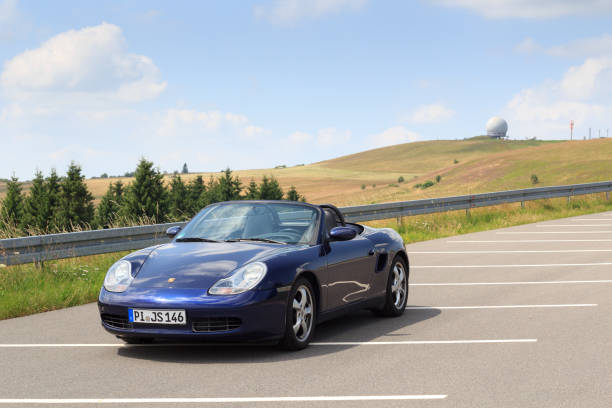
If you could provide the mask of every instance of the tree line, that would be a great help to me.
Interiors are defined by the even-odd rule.
[[[179,174],[174,174],[168,184],[164,183],[164,176],[152,163],[142,158],[134,172],[134,180],[126,185],[120,180],[111,183],[96,208],[79,165],[71,163],[65,176],[60,178],[54,169],[47,178],[38,170],[27,195],[22,190],[22,184],[14,175],[7,183],[7,192],[0,204],[0,228],[11,231],[15,234],[39,234],[150,223],[157,223],[188,220],[204,207],[215,202],[235,200],[279,200],[306,201],[293,186],[285,193],[275,178],[266,176],[258,184],[252,179],[246,187],[228,167],[217,177],[210,176],[207,181],[200,175],[185,183]]]

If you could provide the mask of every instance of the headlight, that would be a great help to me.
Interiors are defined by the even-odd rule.
[[[111,267],[108,271],[104,281],[104,288],[111,292],[124,292],[129,286],[133,279],[131,272],[131,263],[124,260],[120,260],[111,266]]]
[[[230,276],[217,281],[209,290],[209,294],[214,295],[227,295],[238,294],[253,289],[265,276],[267,271],[267,267],[264,263],[258,262],[254,262],[240,268]]]

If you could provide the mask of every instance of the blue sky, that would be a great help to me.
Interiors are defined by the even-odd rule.
[[[227,166],[240,169],[309,163],[389,144],[420,140],[459,139],[484,133],[484,126],[489,116],[498,115],[508,119],[511,138],[568,139],[570,119],[576,122],[575,136],[582,138],[592,126],[594,136],[612,125],[612,34],[608,28],[612,10],[612,2],[597,0],[432,0],[408,1],[326,0],[282,0],[167,2],[144,1],[50,2],[0,0],[0,177],[16,176],[29,180],[37,168],[47,174],[52,167],[63,173],[72,159],[82,165],[85,175],[120,174],[133,169],[141,156],[153,161],[163,170],[174,171],[187,162],[191,171],[215,171]]]

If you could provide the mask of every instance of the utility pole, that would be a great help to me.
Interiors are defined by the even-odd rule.
[[[570,140],[573,140],[573,136],[574,122],[573,120],[570,120]]]
[[[598,131],[598,138],[601,138],[601,127]]]
[[[589,126],[589,141],[591,138],[591,129]]]

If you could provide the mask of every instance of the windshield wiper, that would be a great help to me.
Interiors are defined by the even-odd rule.
[[[206,238],[196,237],[182,237],[184,238],[179,238],[174,241],[179,242],[214,242],[216,243],[221,241],[219,241]]]
[[[239,242],[248,241],[263,242],[267,243],[284,244],[288,244],[285,242],[267,239],[265,238],[235,238],[237,239],[233,239],[225,240],[225,242]]]

